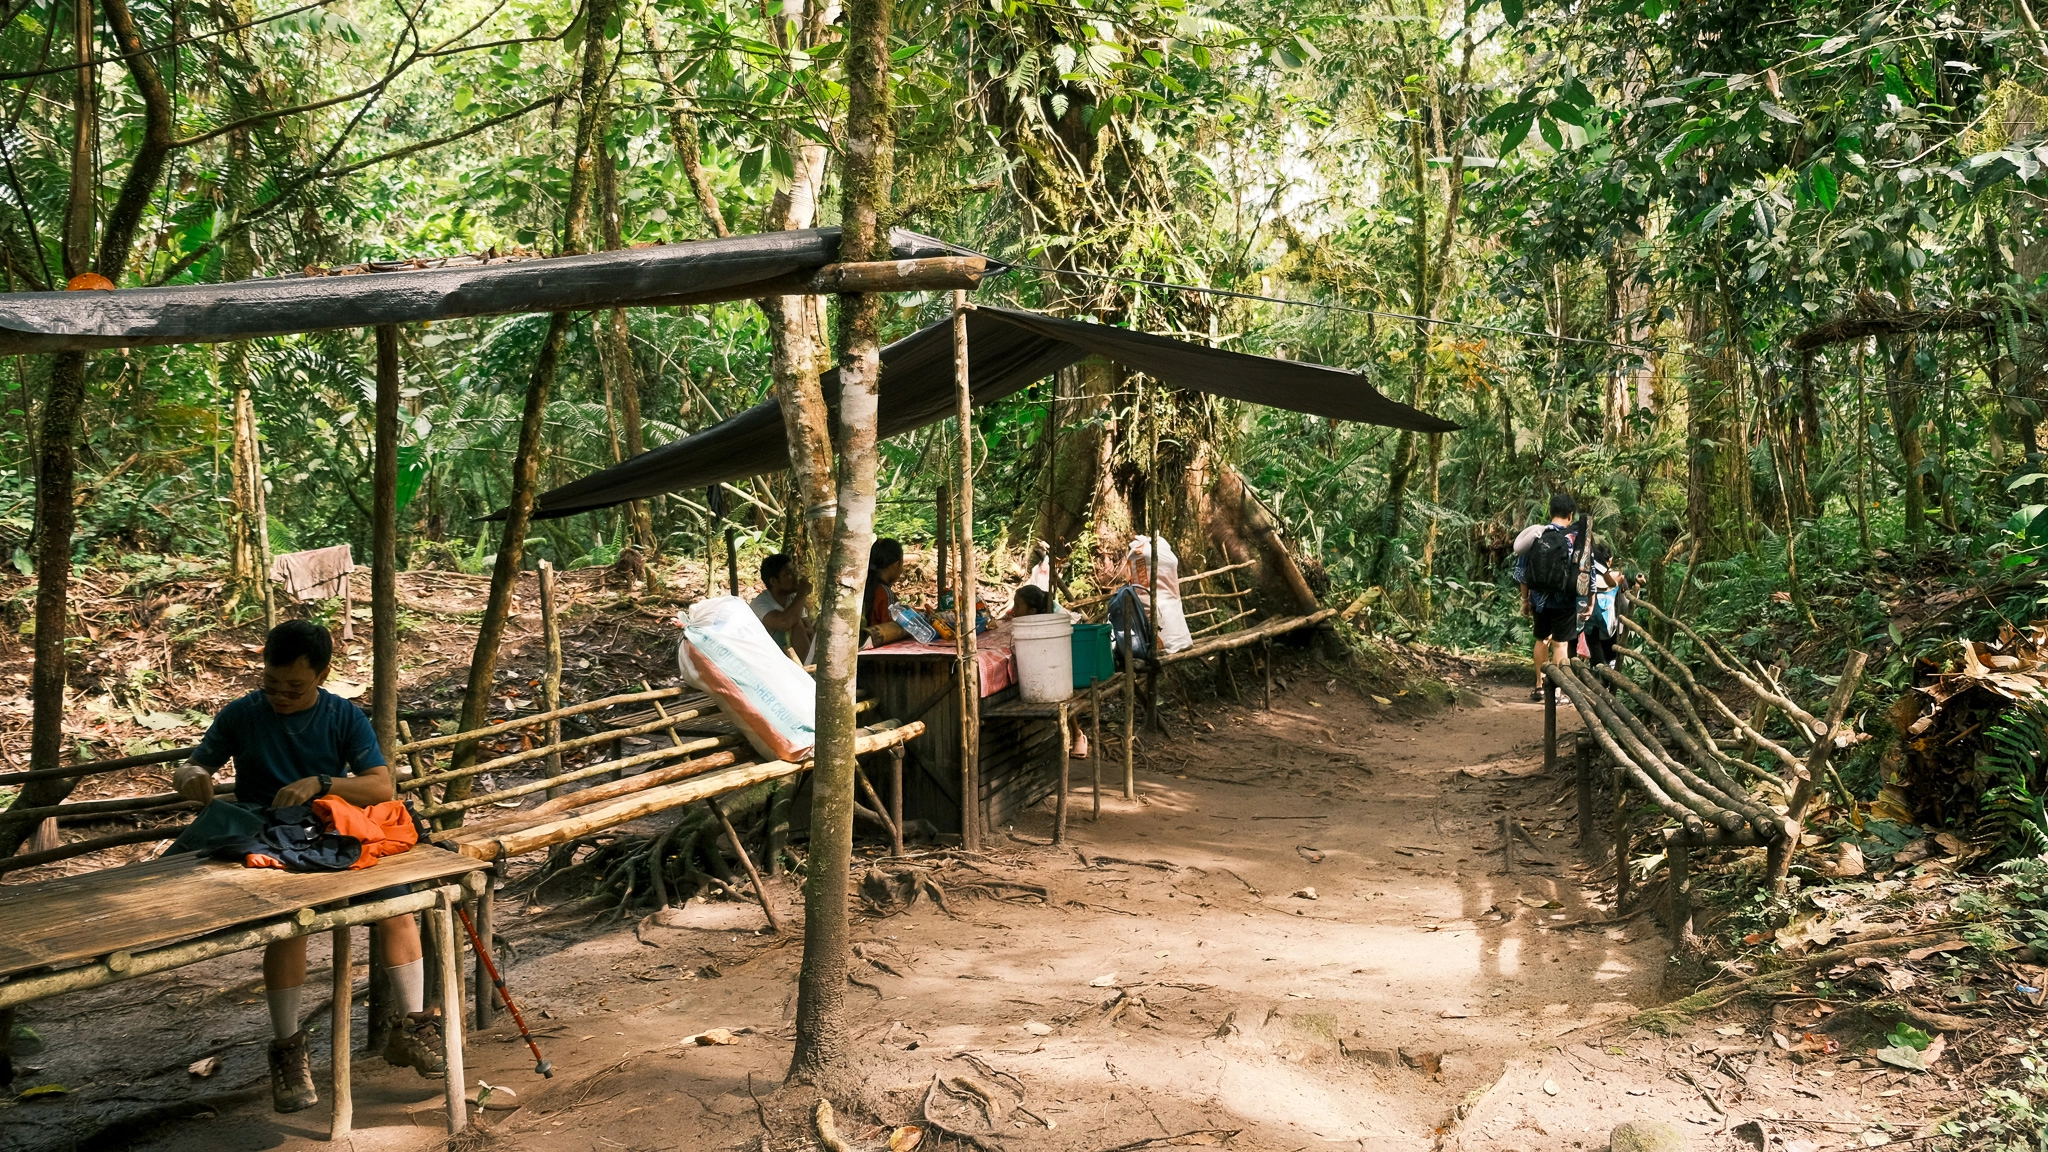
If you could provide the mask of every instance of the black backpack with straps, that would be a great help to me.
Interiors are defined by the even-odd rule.
[[[1570,594],[1576,590],[1578,571],[1577,557],[1567,530],[1553,524],[1547,526],[1530,547],[1525,564],[1526,585],[1532,590],[1552,594]]]

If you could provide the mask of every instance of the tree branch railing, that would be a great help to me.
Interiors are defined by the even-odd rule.
[[[1684,948],[1692,932],[1690,856],[1695,849],[1765,847],[1768,883],[1780,890],[1803,835],[1806,811],[1840,739],[1841,723],[1867,661],[1865,653],[1850,653],[1822,721],[1783,692],[1741,669],[1740,662],[1651,604],[1635,602],[1645,613],[1692,638],[1709,664],[1793,721],[1810,746],[1803,758],[1763,734],[1705,685],[1680,657],[1633,620],[1622,620],[1632,645],[1616,645],[1616,651],[1649,674],[1648,686],[1614,669],[1575,658],[1545,666],[1546,764],[1556,765],[1556,711],[1560,693],[1579,714],[1592,744],[1613,768],[1614,801],[1611,835],[1618,911],[1626,900],[1630,883],[1630,789],[1648,801],[1669,824],[1651,835],[1665,850],[1673,945]],[[1703,708],[1783,768],[1780,775],[1725,750],[1703,717]],[[1581,838],[1591,843],[1593,760],[1583,745],[1578,760]],[[1769,800],[1753,793],[1745,778],[1772,795]]]

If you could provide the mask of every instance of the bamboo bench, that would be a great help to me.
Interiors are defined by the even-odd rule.
[[[444,1044],[447,1128],[451,1134],[466,1126],[461,991],[453,909],[484,890],[486,881],[478,860],[423,844],[364,869],[327,873],[295,873],[182,855],[24,885],[0,887],[0,1011],[60,995],[104,986],[323,931],[331,932],[334,947],[329,1139],[345,1138],[352,1130],[351,1066],[353,981],[350,929],[397,916],[427,912],[439,968]],[[350,899],[403,884],[416,889],[405,895],[350,906]]]
[[[1614,649],[1646,672],[1663,697],[1619,671],[1575,657],[1545,665],[1545,768],[1554,772],[1557,762],[1557,702],[1561,691],[1581,717],[1587,738],[1575,757],[1581,844],[1591,844],[1594,834],[1594,760],[1599,757],[1612,767],[1611,847],[1616,873],[1615,912],[1621,912],[1630,888],[1631,812],[1628,797],[1632,790],[1671,823],[1652,834],[1665,850],[1671,940],[1675,949],[1688,947],[1692,936],[1691,856],[1698,849],[1765,848],[1768,881],[1779,888],[1801,839],[1815,780],[1827,770],[1847,707],[1864,667],[1866,655],[1853,652],[1840,676],[1824,722],[1779,690],[1768,676],[1753,676],[1740,661],[1646,601],[1636,600],[1636,607],[1691,639],[1710,665],[1768,706],[1783,711],[1810,744],[1802,758],[1761,732],[1761,712],[1746,721],[1705,685],[1678,655],[1634,619],[1621,620],[1630,643]],[[1784,772],[1778,774],[1725,750],[1702,714],[1702,706],[1752,747],[1769,753]],[[1742,778],[1749,777],[1777,799],[1759,798]]]

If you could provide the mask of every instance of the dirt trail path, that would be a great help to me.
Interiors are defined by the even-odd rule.
[[[1216,707],[1170,741],[1151,739],[1136,802],[1106,793],[1099,822],[1089,820],[1088,762],[1078,762],[1071,848],[1042,847],[1050,821],[1037,813],[981,860],[953,861],[942,873],[954,919],[931,904],[857,924],[859,984],[848,989],[866,1115],[895,1123],[918,1117],[935,1073],[990,1087],[994,1107],[940,1091],[930,1116],[1007,1149],[1103,1149],[1200,1130],[1239,1131],[1230,1149],[1369,1148],[1598,1149],[1621,1120],[1663,1118],[1693,1134],[1692,1148],[1737,1147],[1699,1089],[1667,1074],[1669,1040],[1627,1032],[1625,1017],[1658,1002],[1664,952],[1649,917],[1624,927],[1574,925],[1603,915],[1574,852],[1570,781],[1541,775],[1541,710],[1507,687],[1461,689],[1458,705],[1420,720],[1336,686],[1298,684],[1267,711]],[[472,1040],[471,1075],[524,1093],[526,1108],[497,1120],[501,1146],[547,1150],[761,1147],[803,1147],[802,1111],[769,1094],[787,1067],[798,945],[752,934],[759,912],[717,904],[670,918],[694,926],[573,932],[501,901],[510,936],[526,945],[510,976],[558,1073],[544,1086],[507,1025]],[[106,994],[128,1007],[110,1014],[80,996],[28,1014],[50,1043],[45,1076],[112,1083],[131,1099],[189,1098],[203,1088],[181,1070],[206,1047],[186,1023],[173,1026],[135,985]],[[242,1043],[211,1082],[214,1116],[114,1134],[118,1144],[167,1150],[319,1147],[325,1109],[280,1118],[268,1112],[259,1044]],[[355,1149],[431,1147],[440,1121],[434,1085],[359,1059]],[[189,970],[169,996],[207,996],[207,1034],[260,1034],[260,994],[218,995],[254,968],[216,964]],[[0,1145],[61,1147],[60,1110],[113,1105],[98,1089],[0,1114]],[[1051,901],[985,899],[964,889],[979,875],[1044,886]],[[709,1028],[752,1029],[731,1046],[677,1048],[677,1039]],[[1507,811],[1531,834],[1505,871],[1498,818]]]

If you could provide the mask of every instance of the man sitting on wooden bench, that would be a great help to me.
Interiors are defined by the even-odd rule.
[[[178,770],[173,779],[178,793],[207,807],[169,851],[198,851],[266,809],[300,806],[329,794],[361,808],[395,798],[394,781],[367,717],[358,707],[323,689],[333,656],[329,632],[307,621],[289,621],[272,628],[265,641],[263,686],[221,709],[188,764]],[[301,994],[306,975],[306,937],[268,944],[262,969],[274,1036],[269,1055],[274,1107],[279,1112],[295,1112],[317,1103],[307,1039],[300,1023]],[[424,1011],[424,963],[418,923],[411,915],[378,922],[375,929],[397,1004],[408,1014],[403,1026],[393,1028],[383,1055],[388,1063],[413,1067],[424,1077],[444,1074],[439,1015]],[[233,759],[236,773],[236,800],[214,802],[212,774]],[[358,898],[370,902],[406,893],[402,887]]]

